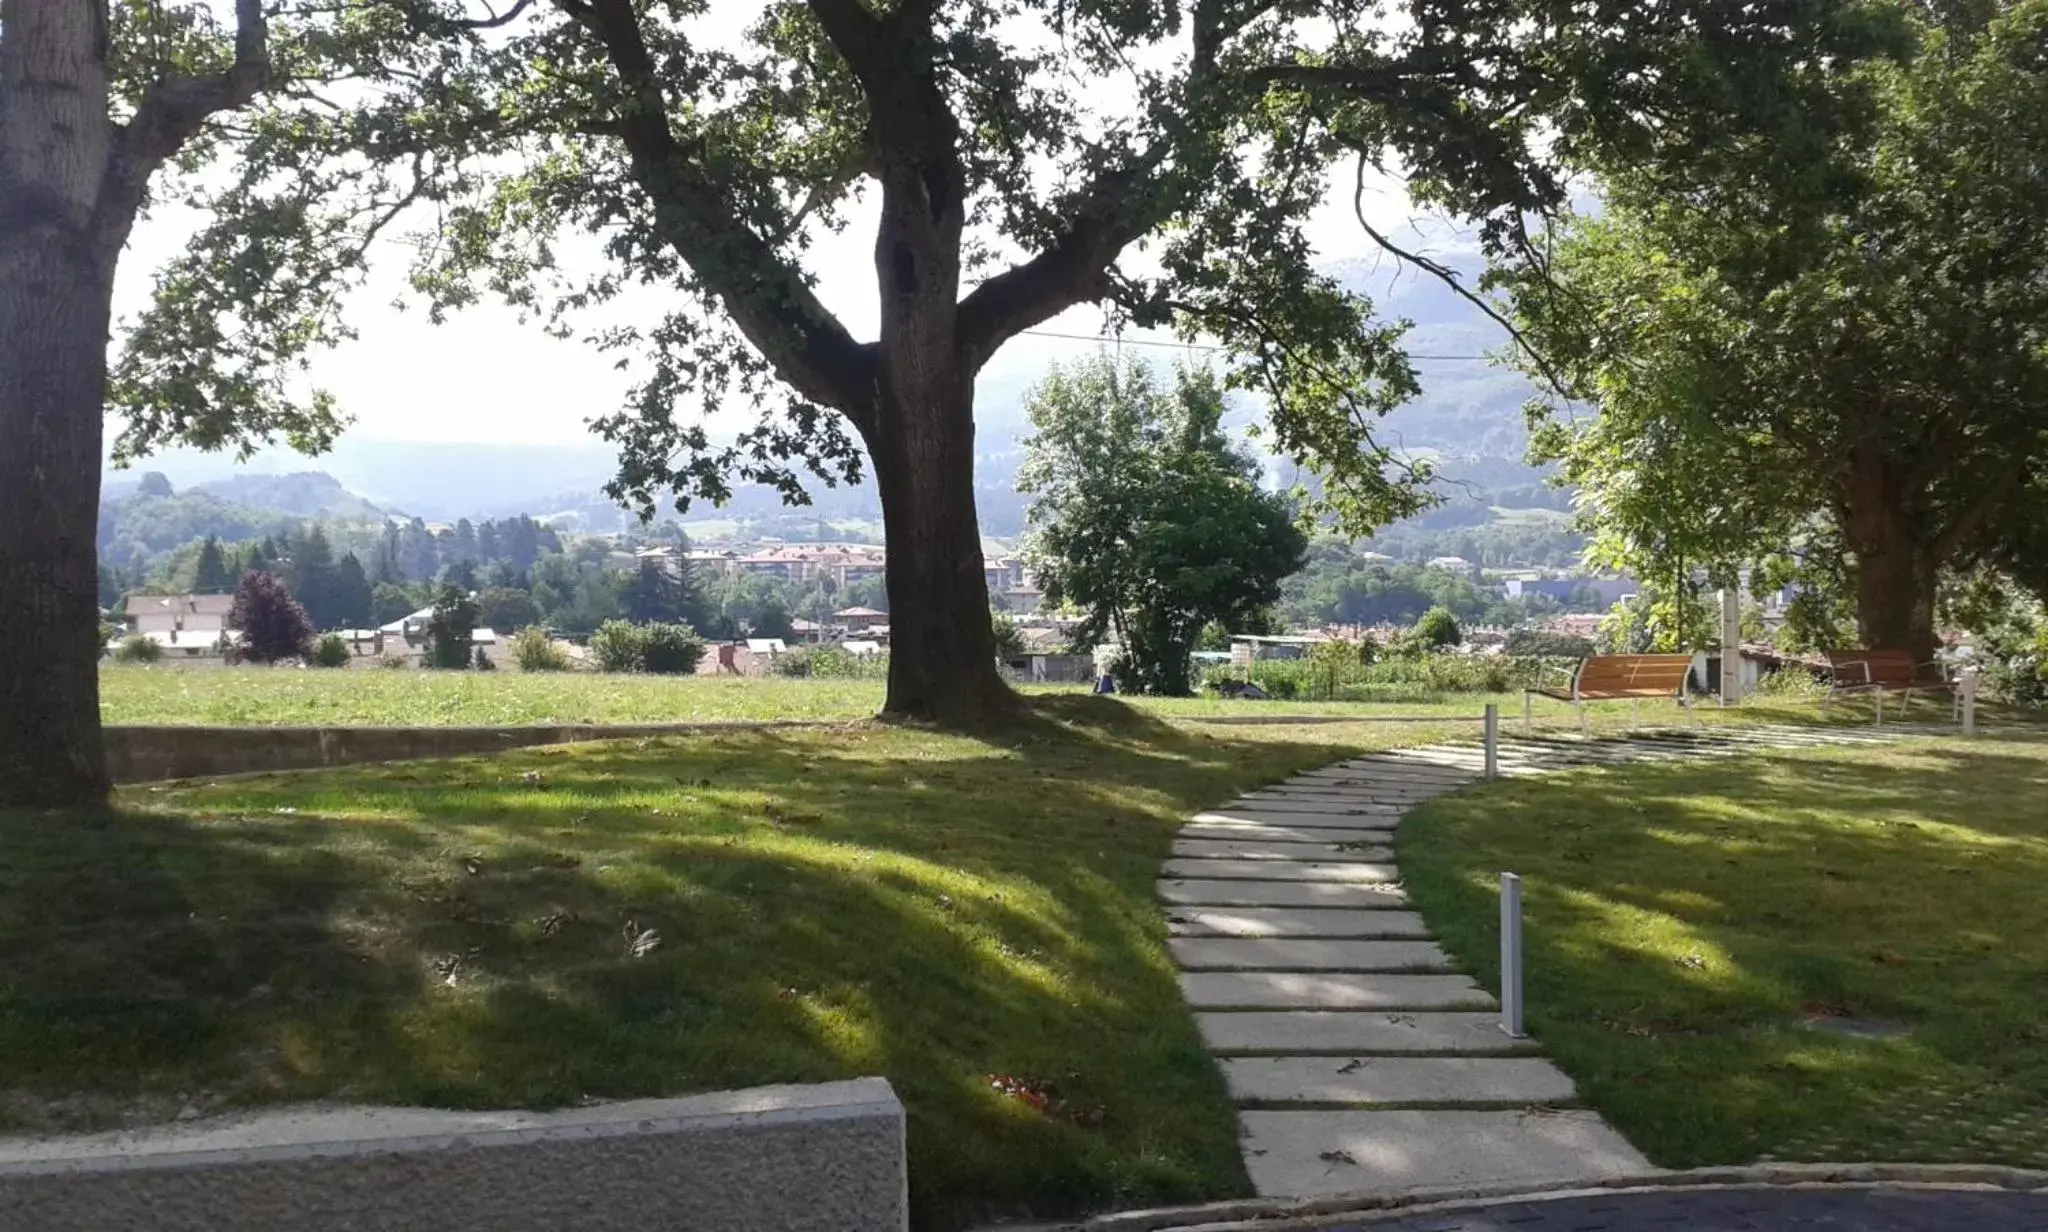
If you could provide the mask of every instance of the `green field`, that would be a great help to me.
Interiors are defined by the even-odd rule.
[[[1873,749],[1788,752],[1741,760],[1635,766],[1515,781],[1431,802],[1401,830],[1400,863],[1416,902],[1451,951],[1487,985],[1497,979],[1497,872],[1511,869],[1524,877],[1529,1026],[1594,1105],[1659,1165],[1676,1167],[1773,1159],[1963,1161],[2048,1168],[2048,815],[2048,741],[1938,739]]]
[[[78,1129],[263,1103],[320,1098],[465,1107],[536,1106],[881,1073],[908,1106],[915,1210],[923,1229],[1243,1193],[1233,1113],[1178,992],[1152,884],[1185,813],[1356,749],[1445,737],[1465,725],[1222,728],[1176,724],[1105,698],[1039,698],[1031,721],[984,741],[874,724],[639,739],[472,758],[123,789],[116,813],[73,818],[0,813],[0,1128]],[[1011,1080],[1048,1099],[1042,1107],[992,1086]]]

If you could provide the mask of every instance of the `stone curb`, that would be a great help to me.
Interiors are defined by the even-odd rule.
[[[1326,1228],[1340,1224],[1381,1222],[1426,1213],[1621,1191],[1709,1190],[1768,1187],[1834,1187],[1853,1189],[1892,1186],[1931,1189],[1998,1189],[2016,1192],[2048,1191],[2048,1172],[1992,1165],[1855,1163],[1847,1164],[1767,1164],[1650,1172],[1599,1179],[1580,1177],[1550,1181],[1404,1190],[1306,1199],[1232,1200],[1184,1207],[1126,1211],[1077,1221],[1024,1225],[990,1225],[981,1232],[1277,1232]]]

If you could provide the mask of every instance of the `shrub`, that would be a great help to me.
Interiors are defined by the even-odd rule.
[[[476,602],[455,585],[443,585],[426,626],[426,666],[458,670],[471,666],[473,634],[478,623]]]
[[[645,644],[644,630],[623,620],[611,619],[600,624],[590,638],[589,647],[596,666],[603,672],[635,672],[643,669]]]
[[[888,668],[887,654],[857,655],[833,645],[799,646],[776,656],[771,663],[771,672],[780,676],[843,679],[886,679]]]
[[[474,650],[473,665],[475,671],[496,671],[496,665],[486,652],[484,646],[476,646]]]
[[[705,642],[685,624],[654,622],[641,628],[641,670],[657,674],[692,674],[705,653]]]
[[[1015,658],[1024,654],[1025,646],[1022,631],[1015,620],[1004,614],[994,614],[991,622],[997,658],[1006,659]]]
[[[156,640],[139,635],[124,638],[113,651],[113,658],[119,662],[129,664],[152,664],[160,661],[163,656],[162,646]]]
[[[524,672],[568,671],[570,664],[567,656],[539,626],[527,626],[513,636],[510,643],[510,651],[513,662]]]
[[[1462,632],[1453,613],[1440,605],[1430,609],[1417,621],[1413,631],[1416,640],[1428,648],[1440,648],[1458,645],[1462,642]]]
[[[344,668],[352,657],[352,651],[346,640],[338,633],[329,633],[318,637],[309,660],[313,666],[323,668]]]
[[[394,652],[388,652],[379,660],[379,666],[392,670],[403,670],[409,666],[409,659],[405,654]]]
[[[294,658],[304,658],[310,653],[314,630],[306,612],[276,577],[264,571],[252,571],[244,576],[238,588],[227,622],[228,626],[239,630],[238,658],[251,662],[267,664]]]

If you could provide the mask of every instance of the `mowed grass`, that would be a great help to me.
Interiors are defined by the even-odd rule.
[[[74,1129],[308,1098],[463,1107],[540,1106],[883,1073],[908,1105],[914,1207],[921,1228],[955,1228],[997,1219],[1245,1193],[1231,1106],[1178,993],[1152,888],[1172,833],[1187,812],[1367,746],[1446,737],[1453,727],[1190,730],[1103,698],[1040,698],[1028,724],[984,740],[874,724],[710,734],[568,746],[500,756],[128,788],[111,815],[0,814],[0,1117],[10,1129]],[[1042,1104],[996,1089],[1006,1079],[1045,1097]]]
[[[880,681],[614,675],[585,672],[547,673],[359,669],[108,667],[100,675],[102,719],[108,724],[458,726],[810,720],[848,720],[869,717],[881,706],[884,689]]]
[[[2048,742],[1947,738],[1865,749],[1791,752],[1729,761],[1634,766],[1510,782],[1432,802],[1403,826],[1399,857],[1412,894],[1448,948],[1489,986],[1497,980],[1497,873],[1522,874],[1526,918],[1528,1023],[1578,1085],[1583,1095],[1659,1165],[1678,1167],[1759,1159],[1965,1161],[2048,1169],[2048,845]]]

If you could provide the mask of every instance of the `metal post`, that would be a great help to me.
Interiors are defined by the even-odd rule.
[[[1520,878],[1515,873],[1501,872],[1500,877],[1501,997],[1501,1030],[1513,1039],[1525,1038],[1523,1018],[1523,957]]]
[[[1742,697],[1741,614],[1740,589],[1723,589],[1720,593],[1721,619],[1721,636],[1719,696],[1720,704],[1726,706],[1739,704]]]
[[[1498,777],[1498,747],[1499,715],[1497,703],[1487,703],[1484,708],[1484,778],[1492,781]]]

